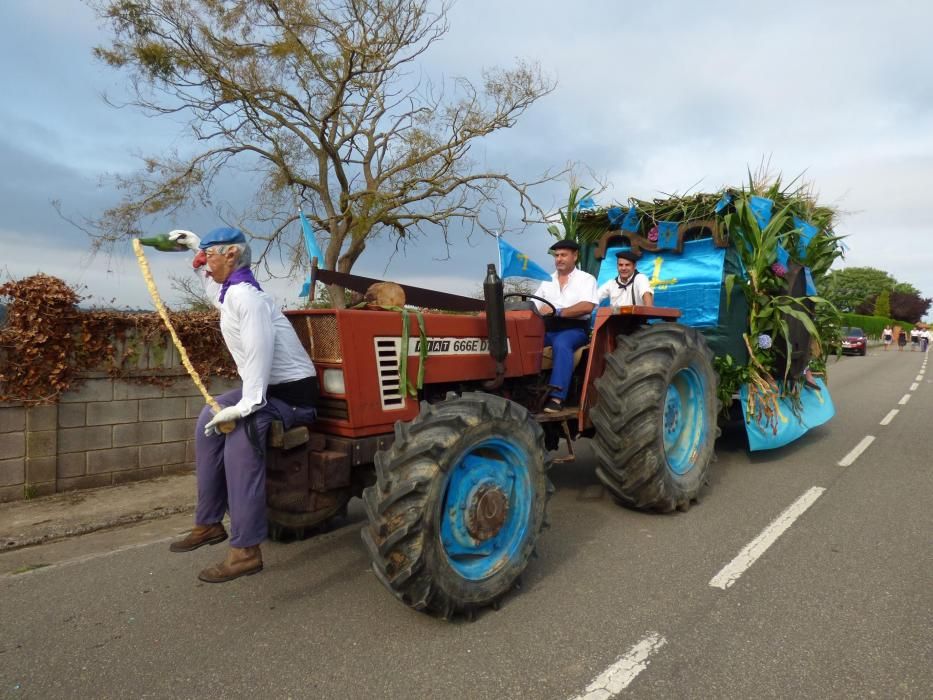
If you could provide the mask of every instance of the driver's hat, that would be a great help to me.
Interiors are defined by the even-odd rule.
[[[572,240],[568,239],[556,241],[551,247],[550,245],[549,251],[555,251],[563,249],[575,251],[579,251],[580,247],[578,243]]]

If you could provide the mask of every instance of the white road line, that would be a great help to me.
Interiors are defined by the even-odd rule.
[[[591,682],[586,688],[583,694],[575,696],[571,700],[607,700],[625,689],[649,664],[649,658],[666,644],[666,640],[657,633],[651,633],[636,644],[624,655]]]
[[[17,573],[10,573],[0,574],[0,580],[8,578],[15,578],[19,579],[25,576],[39,575],[62,568],[76,565],[102,558],[110,557],[114,555],[128,551],[171,541],[178,538],[178,533],[173,535],[143,542],[124,545],[113,549],[84,555],[71,559],[53,563]]]
[[[710,580],[709,585],[725,590],[734,584],[737,579],[793,524],[795,520],[807,510],[822,494],[826,489],[822,487],[812,487],[801,496],[774,520],[731,561]]]
[[[911,396],[910,394],[906,394],[900,399],[899,404],[900,405],[904,405],[910,400]]]
[[[861,440],[838,464],[838,466],[847,467],[851,465],[868,447],[874,440],[875,436],[868,435]]]
[[[923,372],[920,372],[916,378],[915,379],[916,382],[918,382],[922,381],[923,377]]]
[[[880,421],[880,425],[885,426],[891,423],[894,417],[899,413],[899,409],[893,409]]]
[[[919,386],[919,384],[915,382],[911,384],[910,391],[916,391]]]

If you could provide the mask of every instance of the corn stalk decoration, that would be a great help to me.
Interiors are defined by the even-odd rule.
[[[776,428],[778,400],[788,396],[794,409],[798,410],[801,382],[778,369],[778,357],[791,357],[790,319],[800,322],[811,336],[812,371],[825,373],[826,356],[837,339],[841,316],[832,303],[816,294],[798,297],[787,294],[786,267],[778,262],[779,249],[788,252],[789,261],[808,268],[817,290],[835,260],[843,256],[842,238],[834,233],[836,210],[818,205],[810,187],[796,179],[785,186],[779,178],[753,177],[750,172],[747,186],[681,196],[676,194],[648,201],[632,198],[621,209],[637,208],[639,235],[646,237],[661,221],[717,220],[741,260],[745,274],[727,274],[724,280],[727,301],[737,285],[741,290],[749,308],[748,323],[742,338],[748,353],[747,365],[728,355],[716,359],[722,403],[726,407],[742,384],[748,385],[747,415],[755,418],[760,425]],[[594,243],[606,232],[610,207],[577,212],[578,191],[572,190],[567,210],[576,214],[570,225],[580,243]],[[752,205],[755,198],[771,200],[773,214],[760,223]],[[806,247],[800,245],[806,235],[799,222],[810,224],[815,230]]]

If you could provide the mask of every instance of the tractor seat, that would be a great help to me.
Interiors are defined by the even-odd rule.
[[[547,346],[543,348],[542,357],[541,369],[551,369],[553,365],[553,350],[551,346]],[[574,370],[578,366],[585,351],[589,349],[589,344],[579,347],[574,353],[573,360],[573,366]]]
[[[278,420],[273,420],[270,425],[268,436],[268,444],[269,446],[288,450],[308,442],[310,435],[308,427],[304,425],[296,426],[286,431],[283,422]]]

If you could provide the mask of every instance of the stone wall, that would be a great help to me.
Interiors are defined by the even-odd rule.
[[[0,502],[46,495],[63,491],[104,486],[192,470],[194,457],[193,437],[196,418],[204,405],[203,398],[183,369],[178,368],[173,352],[157,363],[170,368],[137,369],[132,381],[114,380],[101,372],[85,374],[83,385],[63,395],[57,404],[29,408],[16,404],[0,404]],[[238,381],[215,379],[209,382],[209,390],[215,396],[239,385]],[[146,383],[146,378],[157,378],[168,383],[164,386]]]

